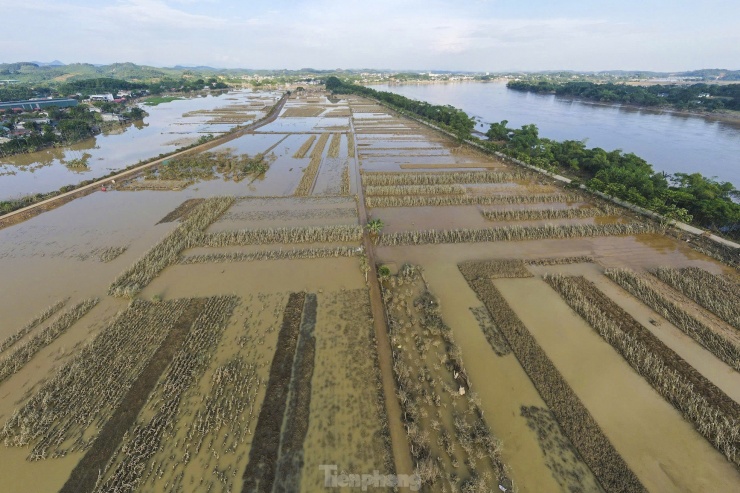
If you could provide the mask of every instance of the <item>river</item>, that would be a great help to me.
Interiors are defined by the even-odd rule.
[[[153,106],[141,106],[149,114],[141,121],[122,125],[68,147],[44,149],[40,151],[0,159],[0,200],[15,199],[26,195],[54,191],[65,185],[74,185],[86,180],[97,178],[144,160],[169,152],[192,143],[200,137],[209,134],[218,135],[232,129],[235,125],[251,122],[261,117],[281,96],[280,92],[260,92],[248,90],[231,92],[177,100]],[[70,169],[65,164],[68,160],[86,158],[89,167],[81,170]]]
[[[541,95],[510,90],[502,83],[469,83],[388,85],[373,85],[373,89],[393,92],[411,98],[437,104],[448,104],[459,108],[480,120],[478,129],[485,132],[491,122],[508,120],[510,129],[533,123],[538,125],[540,136],[558,140],[586,140],[587,147],[600,147],[608,151],[618,149],[636,154],[651,163],[656,171],[689,173],[698,172],[721,181],[729,181],[740,188],[740,123],[730,123],[710,120],[697,116],[690,116],[652,110],[643,110],[620,106],[608,106],[547,95]]]

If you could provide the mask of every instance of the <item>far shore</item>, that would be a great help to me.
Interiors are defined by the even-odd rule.
[[[586,104],[608,107],[615,107],[638,111],[644,111],[655,114],[670,114],[678,116],[695,117],[699,117],[708,120],[740,125],[740,111],[725,110],[714,112],[709,112],[682,110],[667,108],[653,107],[619,103],[615,103],[603,102],[557,95],[553,93],[539,94],[556,96],[560,99],[574,101]],[[363,84],[367,86],[388,85],[420,85],[443,84],[474,83],[499,83],[509,80],[505,77],[485,81],[477,80],[428,80],[393,82],[376,82]]]

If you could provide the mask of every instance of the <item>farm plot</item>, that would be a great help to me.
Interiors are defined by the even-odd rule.
[[[255,229],[269,227],[327,226],[357,223],[357,212],[356,201],[351,197],[328,197],[241,198],[206,230],[210,233],[246,229]]]
[[[143,379],[139,378],[132,390],[138,392],[138,407],[144,406],[144,413],[138,416],[129,409],[124,410],[127,419],[109,421],[98,439],[78,465],[61,491],[70,493],[95,488],[95,491],[133,491],[142,481],[146,472],[152,469],[146,467],[160,448],[165,433],[172,427],[186,393],[196,382],[209,365],[215,348],[219,342],[237,301],[237,297],[212,297],[196,305],[195,318],[188,330],[181,330],[177,341],[168,347],[171,361],[164,374],[151,392],[142,392],[139,386],[143,386]],[[164,370],[158,358],[148,370],[155,373],[153,366],[160,372]],[[109,434],[114,434],[117,440],[111,440]],[[142,375],[149,375],[146,369]],[[131,423],[133,417],[136,421]]]
[[[488,311],[494,322],[504,335],[510,347],[560,424],[565,434],[606,491],[645,491],[644,487],[617,451],[573,390],[535,339],[508,304],[493,282],[494,278],[524,278],[532,276],[522,261],[469,262],[460,264],[459,269]]]
[[[394,276],[384,275],[382,284],[393,352],[393,368],[412,456],[423,484],[435,491],[454,490],[490,491],[502,485],[508,489],[512,486],[505,466],[501,460],[500,443],[493,435],[483,417],[478,399],[470,387],[460,351],[455,342],[450,329],[440,317],[438,301],[428,290],[417,268],[406,265]]]
[[[740,441],[740,406],[671,350],[667,346],[607,297],[589,281],[582,277],[546,276],[545,279],[577,313],[583,317],[596,331],[620,353],[630,365],[652,385],[655,390],[676,407],[697,430],[736,466],[740,460],[736,446]]]
[[[300,490],[308,492],[324,486],[324,473],[318,466],[336,464],[339,471],[361,474],[377,470],[382,474],[392,474],[393,464],[379,372],[367,289],[353,289],[319,294],[315,334],[315,363],[311,385],[310,416],[303,449],[303,469]],[[287,491],[298,491],[298,488],[287,488]]]

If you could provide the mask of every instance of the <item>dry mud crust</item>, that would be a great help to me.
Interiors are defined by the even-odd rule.
[[[93,492],[101,471],[103,471],[119,445],[125,434],[133,424],[159,379],[189,334],[194,321],[207,302],[203,299],[195,299],[190,302],[151,359],[129,390],[122,402],[111,418],[104,426],[91,447],[72,472],[70,477],[59,493],[70,493]]]
[[[740,455],[737,448],[740,443],[740,405],[725,394],[603,293],[594,284],[582,277],[545,276],[545,280],[555,289],[568,304],[620,353],[631,366],[650,383],[652,387],[683,414],[686,419],[694,424],[695,428],[736,466],[740,466]]]
[[[197,198],[195,199],[190,199],[186,200],[175,209],[162,218],[157,224],[166,223],[185,218],[199,205],[206,200],[201,198]]]
[[[306,293],[300,292],[290,294],[283,316],[283,320],[278,337],[277,348],[272,362],[264,399],[255,430],[248,463],[243,474],[243,493],[262,492],[271,492],[275,479],[283,420],[285,413],[294,360],[297,347]]]
[[[630,493],[647,491],[613,446],[581,401],[531,334],[507,303],[492,281],[492,277],[519,277],[525,268],[521,262],[467,262],[459,265],[460,270],[472,289],[487,308],[491,317],[503,333],[516,357],[559,423],[563,431],[596,477],[605,491]],[[531,277],[528,271],[524,277]]]
[[[280,447],[275,479],[276,483],[274,488],[274,492],[284,492],[299,491],[303,464],[303,445],[308,432],[311,395],[311,385],[315,363],[316,343],[314,332],[316,321],[317,299],[315,294],[307,294],[305,301],[303,317],[290,387],[290,393],[288,405],[284,420],[284,429]]]

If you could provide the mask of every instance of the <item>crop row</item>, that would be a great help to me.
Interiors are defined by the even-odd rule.
[[[125,271],[116,278],[109,288],[109,295],[121,297],[132,297],[140,291],[154,279],[163,269],[177,261],[181,252],[191,246],[192,242],[217,218],[233,203],[234,199],[230,197],[218,197],[208,199],[191,212],[186,220]]]
[[[463,186],[455,184],[449,184],[447,185],[400,185],[366,186],[365,191],[366,196],[405,196],[428,195],[463,195],[467,192]]]
[[[347,196],[350,194],[350,177],[349,164],[345,163],[342,173],[342,177],[340,195]]]
[[[288,244],[299,243],[357,242],[362,239],[363,229],[357,225],[334,225],[332,226],[318,226],[270,228],[220,232],[200,235],[197,240],[192,246],[220,247],[278,243]]]
[[[461,264],[460,269],[470,286],[487,309],[493,321],[504,335],[510,347],[537,390],[580,455],[607,492],[645,492],[645,488],[613,446],[576,394],[523,323],[511,308],[492,281],[492,277],[515,277],[524,268],[517,262],[507,262],[501,261],[496,263],[476,262]],[[494,276],[490,272],[497,269],[499,273]]]
[[[292,158],[304,158],[308,152],[316,138],[315,134],[308,137],[308,138],[294,154]]]
[[[447,184],[507,183],[531,176],[525,171],[516,170],[511,172],[489,171],[470,171],[436,172],[432,173],[428,172],[363,172],[363,183],[367,186],[439,185]]]
[[[184,393],[195,384],[208,366],[238,299],[232,296],[219,296],[207,299],[203,309],[194,322],[182,345],[175,355],[165,374],[149,397],[149,418],[139,422],[129,430],[128,437],[107,466],[115,468],[108,479],[97,484],[94,491],[115,493],[135,491],[140,484],[147,465],[159,448],[166,430],[171,428],[176,419]]]
[[[332,248],[313,248],[282,250],[269,250],[257,252],[250,252],[215,253],[187,256],[181,257],[180,264],[214,263],[255,261],[264,260],[287,260],[326,258],[351,257],[361,255],[362,249],[355,247],[336,247]]]
[[[583,197],[577,194],[530,194],[526,195],[478,195],[474,196],[458,195],[423,196],[387,196],[365,197],[367,207],[417,207],[440,206],[483,205],[497,205],[543,203],[562,203],[583,201]]]
[[[341,139],[341,134],[337,133],[333,133],[332,136],[328,151],[327,156],[331,158],[338,158],[339,154]]]
[[[65,332],[96,305],[100,301],[96,298],[84,300],[65,312],[49,326],[44,329],[16,349],[5,358],[0,361],[0,383],[23,368],[40,350],[49,345]]]
[[[324,148],[329,137],[329,133],[323,133],[320,137],[316,145],[311,152],[311,158],[309,164],[305,169],[303,175],[295,192],[294,195],[299,196],[308,196],[312,188],[321,163]]]
[[[682,307],[667,299],[652,287],[649,282],[627,269],[607,269],[604,274],[665,318],[708,350],[718,358],[740,372],[740,345],[716,332],[685,311]]]
[[[99,253],[99,257],[100,261],[106,263],[111,261],[115,259],[121,255],[126,251],[128,247],[125,246],[121,247],[111,247],[103,248]]]
[[[740,466],[740,455],[737,448],[740,441],[740,405],[731,399],[604,294],[592,283],[581,277],[548,276],[544,278],[575,311],[621,354],[630,365],[652,385],[655,390],[682,413],[687,420],[694,424],[695,428],[736,466]]]
[[[32,320],[0,343],[0,353],[1,353],[13,345],[19,340],[29,333],[35,328],[44,322],[60,310],[65,305],[69,298],[64,299],[59,301],[47,308],[39,315]]]
[[[28,459],[65,456],[67,452],[85,449],[95,435],[89,434],[88,429],[93,423],[102,426],[121,402],[125,393],[166,335],[184,307],[183,302],[168,302],[155,304],[141,300],[134,300],[131,305],[68,362],[57,371],[53,378],[46,382],[32,398],[6,422],[0,435],[9,445],[26,446],[33,443]],[[62,449],[60,444],[69,444],[69,449]]]
[[[264,399],[254,432],[247,465],[243,475],[243,492],[262,491],[272,491],[275,479],[280,445],[281,432],[287,406],[294,362],[299,339],[303,311],[307,293],[300,292],[290,294],[283,316],[281,327],[278,335],[277,346],[272,361]]]
[[[354,158],[355,150],[355,140],[354,133],[349,132],[351,133],[348,133],[348,144],[347,157],[352,158]]]
[[[316,349],[316,339],[314,334],[317,312],[317,298],[315,294],[309,293],[305,299],[299,337],[294,360],[288,400],[284,418],[284,424],[281,434],[279,454],[276,465],[275,484],[274,492],[290,491],[295,484],[300,484],[303,465],[304,443],[308,432],[312,392],[312,378],[314,373]]]
[[[566,257],[553,257],[534,259],[525,261],[526,265],[540,266],[561,265],[579,263],[593,263],[594,261],[593,257],[587,256],[570,256]]]
[[[702,269],[694,267],[681,268],[683,269],[659,268],[654,272],[658,278],[689,297],[708,310],[714,313],[730,325],[740,330],[740,287],[728,279],[722,276],[716,276]]]
[[[583,208],[545,209],[496,210],[485,210],[481,211],[481,215],[488,220],[493,221],[517,221],[540,220],[567,219],[585,218],[596,217],[613,214],[617,211],[610,211],[592,207],[585,207]]]
[[[380,238],[380,245],[386,246],[481,242],[535,240],[627,235],[655,232],[655,227],[642,223],[628,223],[630,224],[578,225],[564,225],[524,226],[516,225],[496,228],[476,229],[408,231],[387,234],[383,234]]]

